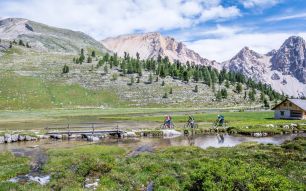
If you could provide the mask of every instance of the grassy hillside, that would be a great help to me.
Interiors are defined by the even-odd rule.
[[[93,106],[95,107],[100,106],[109,107],[124,106],[124,103],[119,100],[115,93],[112,93],[111,90],[105,91],[101,90],[97,91],[86,89],[77,84],[67,85],[69,84],[61,84],[53,82],[47,82],[42,80],[38,78],[30,77],[19,76],[9,73],[0,75],[0,109],[20,109],[43,108],[60,108],[62,107],[69,108]]]
[[[12,48],[7,50],[0,58],[0,109],[30,109],[53,108],[64,108],[83,107],[87,106],[94,107],[154,107],[189,108],[247,106],[255,106],[259,107],[263,105],[263,101],[260,90],[255,90],[252,83],[244,84],[239,82],[241,76],[237,75],[224,74],[224,77],[217,77],[217,75],[222,76],[223,74],[213,70],[204,69],[205,76],[210,71],[214,76],[214,82],[208,84],[201,78],[202,74],[200,69],[180,66],[180,69],[172,69],[175,74],[182,70],[183,77],[158,74],[148,68],[152,63],[145,61],[138,61],[133,58],[129,61],[96,52],[96,56],[92,58],[91,54],[93,49],[84,51],[84,60],[82,64],[72,61],[80,58],[80,55],[74,54],[38,52],[33,49],[17,45]],[[263,99],[268,99],[271,106],[278,99],[270,100],[269,95],[264,95]],[[63,68],[66,64],[70,72],[63,74]],[[161,68],[157,62],[151,67],[156,68]],[[254,92],[253,100],[249,97],[250,92]],[[236,91],[238,84],[241,84],[239,93]],[[219,78],[223,78],[223,82],[218,82]],[[220,94],[225,90],[226,96]],[[90,63],[86,62],[89,57],[91,59]],[[184,81],[185,77],[190,80]],[[234,80],[237,78],[238,82]]]

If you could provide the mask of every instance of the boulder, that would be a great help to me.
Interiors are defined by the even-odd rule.
[[[290,128],[289,125],[284,125],[283,128],[285,129],[289,129]]]
[[[31,137],[33,136],[26,135],[25,138],[26,141],[36,141],[38,139],[35,137]]]
[[[177,137],[182,135],[182,133],[178,131],[174,130],[162,130],[163,134],[164,137],[171,138]]]
[[[18,140],[21,141],[25,141],[25,135],[19,135]]]
[[[5,142],[5,137],[4,136],[0,136],[0,144],[6,143]]]
[[[93,142],[98,141],[100,140],[99,137],[92,136],[88,136],[87,139],[87,141],[95,141]]]
[[[11,143],[12,141],[11,134],[5,134],[4,136],[6,144],[7,143]]]
[[[53,134],[49,136],[51,137],[49,138],[58,139],[62,139],[62,135],[57,134]]]
[[[125,137],[136,137],[136,133],[134,132],[127,132],[122,135]]]
[[[298,127],[298,125],[296,124],[290,124],[290,128],[292,128],[293,129]]]
[[[272,124],[267,124],[266,127],[274,128],[275,126]]]
[[[19,137],[19,135],[17,134],[12,134],[11,137],[12,142],[17,142]]]
[[[253,133],[253,136],[256,137],[261,137],[262,135],[262,133],[258,133],[260,132],[257,133]]]

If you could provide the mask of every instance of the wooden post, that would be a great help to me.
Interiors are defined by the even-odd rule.
[[[92,137],[94,135],[95,127],[94,128],[94,123],[92,123]]]
[[[70,138],[70,124],[68,123],[67,129],[68,127],[68,141]]]

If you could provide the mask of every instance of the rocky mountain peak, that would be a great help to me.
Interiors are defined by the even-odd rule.
[[[230,60],[236,60],[238,59],[242,61],[249,61],[247,62],[254,60],[255,60],[262,57],[263,56],[258,53],[252,50],[248,47],[245,47],[239,51],[237,55],[236,55]]]
[[[173,37],[164,36],[157,32],[152,32],[150,33],[139,34],[127,35],[122,35],[117,37],[104,39],[101,42],[105,47],[113,51],[118,53],[121,57],[124,53],[124,52],[128,52],[131,56],[135,56],[137,52],[139,53],[141,58],[144,59],[152,58],[156,59],[159,55],[163,57],[167,56],[171,62],[177,60],[183,63],[187,62],[204,65],[213,65],[218,68],[219,65],[201,57],[200,55],[192,50],[188,49],[184,43],[176,41]]]
[[[281,72],[286,75],[291,75],[295,77],[301,82],[306,83],[306,46],[305,40],[301,37],[297,36],[292,36],[287,39],[282,45],[275,55],[273,56],[272,61],[272,68]]]

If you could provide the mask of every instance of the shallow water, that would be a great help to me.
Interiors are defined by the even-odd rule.
[[[278,135],[266,137],[254,137],[238,135],[219,134],[211,135],[204,135],[192,137],[181,136],[173,138],[151,138],[147,137],[135,138],[124,138],[122,139],[106,138],[97,142],[93,142],[70,140],[52,140],[46,139],[38,141],[30,142],[21,142],[6,144],[0,144],[0,152],[10,151],[11,152],[18,156],[33,156],[32,152],[38,149],[63,148],[75,147],[76,146],[93,144],[104,145],[113,145],[126,148],[132,150],[144,145],[150,145],[151,147],[158,148],[170,146],[188,146],[190,145],[199,147],[205,149],[209,147],[232,147],[241,143],[246,142],[254,142],[266,144],[280,144],[287,140],[291,140],[298,136],[306,136],[306,133],[302,133],[298,134],[290,134]]]

